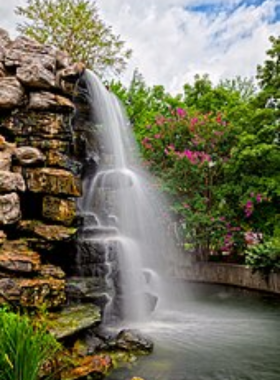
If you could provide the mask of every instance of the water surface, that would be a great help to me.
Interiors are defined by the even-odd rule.
[[[244,290],[236,288],[212,285],[189,284],[182,285],[180,302],[175,302],[168,311],[161,311],[154,314],[153,318],[150,322],[131,326],[138,328],[152,338],[155,343],[154,353],[141,359],[129,368],[121,368],[113,372],[107,379],[114,380],[128,380],[135,376],[142,377],[146,380],[280,380],[280,299],[271,295]],[[187,286],[188,292],[184,291]]]

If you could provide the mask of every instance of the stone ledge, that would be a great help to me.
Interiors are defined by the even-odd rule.
[[[62,339],[76,334],[81,331],[98,325],[101,321],[101,316],[100,309],[96,306],[91,304],[82,305],[72,306],[65,308],[59,313],[54,313],[50,314],[50,321],[52,327],[48,331],[58,339]]]
[[[49,308],[52,307],[56,307],[64,304],[66,299],[65,294],[65,281],[63,280],[47,278],[49,279],[39,278],[32,279],[16,278],[4,278],[0,280],[0,303],[13,302],[20,303],[21,306],[28,307],[39,307],[44,305]]]
[[[213,263],[196,263],[191,266],[183,266],[174,268],[173,275],[175,278],[189,281],[222,284],[242,287],[257,290],[280,294],[280,274],[272,273],[269,277],[267,282],[260,273],[252,273],[251,269],[241,265]]]

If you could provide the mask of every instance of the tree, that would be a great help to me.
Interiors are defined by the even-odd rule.
[[[233,91],[235,91],[239,93],[242,100],[247,101],[248,101],[254,97],[256,93],[257,89],[253,78],[242,78],[241,76],[237,76],[237,77],[230,79],[225,79],[220,81],[220,87]]]
[[[100,19],[96,3],[88,0],[27,0],[27,7],[16,7],[16,14],[23,16],[27,20],[17,26],[18,31],[36,40],[41,43],[53,45],[62,50],[67,50],[74,61],[81,61],[100,75],[104,75],[104,71],[109,69],[116,73],[123,71],[131,54],[131,50],[125,48],[125,44],[118,35],[113,34],[111,27],[106,26],[104,22]]]
[[[263,91],[265,91],[270,97],[279,98],[280,94],[280,36],[277,37],[271,36],[270,41],[272,45],[270,49],[267,52],[267,58],[264,63],[263,66],[259,65],[257,69],[258,73],[256,78],[259,80],[259,84]]]

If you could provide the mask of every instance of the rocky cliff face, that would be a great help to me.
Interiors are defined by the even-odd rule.
[[[71,100],[75,91],[75,83],[84,70],[83,65],[79,64],[72,65],[68,55],[51,47],[45,46],[24,37],[19,37],[12,41],[6,31],[0,29],[0,302],[15,302],[27,307],[36,307],[42,305],[49,307],[62,306],[66,301],[65,270],[76,232],[76,199],[81,196],[80,163],[74,158],[76,139],[72,126],[72,119],[75,112],[75,107]]]

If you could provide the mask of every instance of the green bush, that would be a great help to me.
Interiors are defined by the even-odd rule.
[[[33,326],[30,320],[27,316],[21,316],[3,309],[0,312],[0,380],[37,380],[39,377],[39,372],[42,366],[45,361],[52,358],[59,348],[58,342],[50,335],[46,331],[45,326]]]
[[[252,268],[253,272],[261,272],[264,277],[267,278],[271,272],[276,272],[280,270],[280,242],[275,240],[270,241],[252,246],[245,251],[245,261],[248,266]]]

